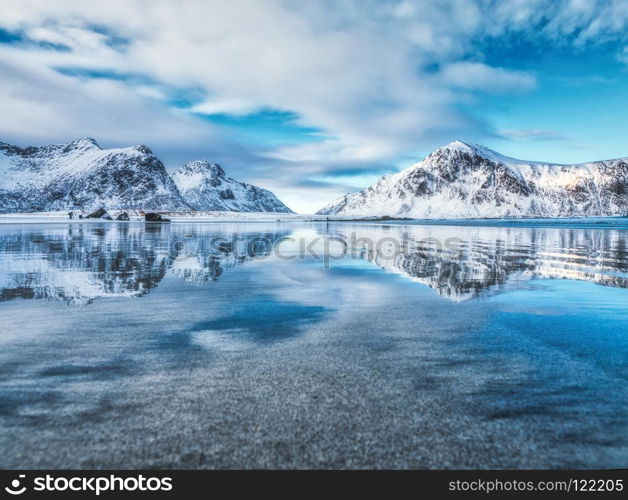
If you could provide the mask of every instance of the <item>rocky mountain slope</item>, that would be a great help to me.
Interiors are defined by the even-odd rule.
[[[48,211],[78,208],[88,211],[104,206],[110,209],[184,209],[189,208],[183,200],[161,161],[145,146],[116,149],[102,149],[93,139],[85,138],[63,145],[21,148],[0,142],[0,210],[4,212]]]
[[[385,176],[365,190],[345,195],[316,213],[324,215],[356,215],[361,216],[386,215],[419,218],[534,217],[602,216],[626,215],[628,211],[628,158],[573,165],[563,165],[519,160],[507,157],[482,146],[455,141],[436,150],[420,162],[397,174]]]
[[[177,170],[174,181],[162,163],[149,148],[143,145],[127,148],[103,149],[92,138],[84,138],[67,144],[23,148],[0,142],[0,213],[69,210],[92,211],[104,206],[107,210],[134,209],[171,211],[182,210],[266,211],[291,212],[273,194],[266,190],[228,178],[219,166],[213,166],[205,162],[192,162]],[[185,196],[180,193],[177,183],[184,190]]]
[[[194,161],[186,164],[171,175],[173,180],[186,203],[198,210],[207,211],[274,212],[293,213],[272,192],[228,177],[220,166],[206,161]]]

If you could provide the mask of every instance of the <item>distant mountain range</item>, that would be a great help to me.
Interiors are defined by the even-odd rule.
[[[53,145],[23,148],[0,142],[0,213],[69,210],[91,211],[103,206],[108,209],[136,209],[169,211],[186,210],[203,210],[277,212],[292,212],[269,191],[228,178],[220,166],[203,161],[188,163],[170,176],[161,161],[145,145],[116,149],[102,149],[93,138],[83,138],[64,145]]]
[[[575,165],[565,165],[519,160],[505,156],[482,146],[455,141],[436,150],[420,162],[397,174],[385,176],[365,190],[343,196],[316,213],[324,215],[381,216],[385,215],[418,218],[572,217],[577,216],[623,216],[628,214],[628,158],[594,162]]]
[[[341,197],[319,211],[319,215],[363,216],[393,216],[415,218],[458,218],[624,216],[628,214],[628,158],[569,165],[519,160],[505,156],[482,146],[455,141],[436,150],[420,162],[397,174],[385,176],[367,189]],[[171,211],[220,211],[293,213],[272,192],[228,177],[219,165],[205,161],[191,161],[169,175],[160,159],[145,145],[115,149],[103,149],[92,138],[84,138],[66,144],[24,148],[0,142],[0,213],[70,210],[90,211],[103,207],[109,210],[132,209]]]

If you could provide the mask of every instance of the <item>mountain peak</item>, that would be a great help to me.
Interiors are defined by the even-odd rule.
[[[457,150],[463,152],[477,154],[484,157],[491,158],[502,157],[503,155],[484,146],[476,143],[469,143],[461,141],[456,139],[451,142],[445,146],[437,149],[436,151],[445,150]]]
[[[98,149],[102,149],[95,139],[88,137],[84,137],[73,141],[67,144],[66,148],[75,149],[91,149],[95,148]]]
[[[506,156],[485,146],[475,143],[467,143],[459,140],[455,140],[435,150],[430,156],[436,153],[440,155],[444,153],[448,154],[452,151],[458,151],[460,152],[479,156],[491,161],[508,165],[527,164],[541,164],[541,162],[519,160],[511,157]]]
[[[219,177],[224,178],[226,175],[224,171],[220,165],[215,163],[211,163],[205,160],[197,160],[186,163],[183,167],[183,169],[192,173],[197,173],[210,174],[211,177]]]
[[[172,177],[184,200],[191,206],[198,210],[212,210],[278,212],[291,213],[290,209],[279,200],[271,192],[255,186],[241,182],[227,176],[220,165],[203,160],[190,161],[173,173]]]
[[[132,149],[134,149],[139,152],[148,155],[153,155],[153,153],[151,149],[147,146],[143,144],[141,144],[136,146]]]
[[[453,149],[464,150],[466,151],[475,149],[475,145],[463,142],[463,141],[456,139],[455,139],[449,143],[445,146],[439,149],[447,148],[448,149]]]

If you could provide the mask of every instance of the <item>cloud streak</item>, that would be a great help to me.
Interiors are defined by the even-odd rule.
[[[497,132],[508,139],[517,140],[552,141],[562,141],[567,139],[563,134],[554,130],[526,129],[528,130],[501,130]]]

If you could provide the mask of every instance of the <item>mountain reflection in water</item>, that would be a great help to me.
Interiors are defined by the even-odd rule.
[[[506,283],[542,278],[588,281],[603,285],[624,288],[628,288],[628,232],[621,230],[587,229],[559,229],[484,227],[423,227],[392,228],[395,234],[387,227],[363,231],[355,231],[353,237],[359,243],[350,247],[352,255],[365,259],[391,272],[395,272],[433,289],[441,296],[458,301],[475,298],[490,292],[497,293]],[[368,248],[364,241],[382,241],[386,238],[401,242],[397,252],[387,251],[385,247]],[[347,232],[334,232],[335,238],[348,239]]]
[[[5,226],[0,229],[0,302],[16,298],[62,300],[72,304],[87,304],[99,297],[133,297],[149,293],[169,273],[189,283],[209,283],[220,278],[228,269],[252,260],[290,260],[293,266],[302,259],[324,258],[320,251],[314,254],[303,251],[316,241],[341,243],[342,253],[334,252],[331,267],[340,259],[363,260],[427,286],[446,298],[457,301],[476,298],[488,293],[498,293],[504,286],[539,278],[581,280],[621,288],[628,288],[628,257],[627,232],[623,230],[588,228],[550,228],[371,225],[342,223],[327,227],[321,224],[158,225],[150,227],[139,224],[105,224],[34,226]],[[322,252],[333,252],[328,245],[322,244]]]
[[[169,225],[146,226],[142,225],[112,224],[94,225],[90,224],[40,228],[33,229],[28,227],[0,232],[0,301],[16,298],[33,299],[58,299],[74,304],[87,304],[99,297],[141,296],[150,292],[170,272],[188,282],[204,282],[218,279],[226,269],[271,251],[267,248],[253,245],[243,246],[249,238],[259,234],[245,235],[234,243],[241,243],[240,247],[214,233],[183,228],[179,231],[171,231]],[[287,232],[264,232],[263,237],[273,242]]]

